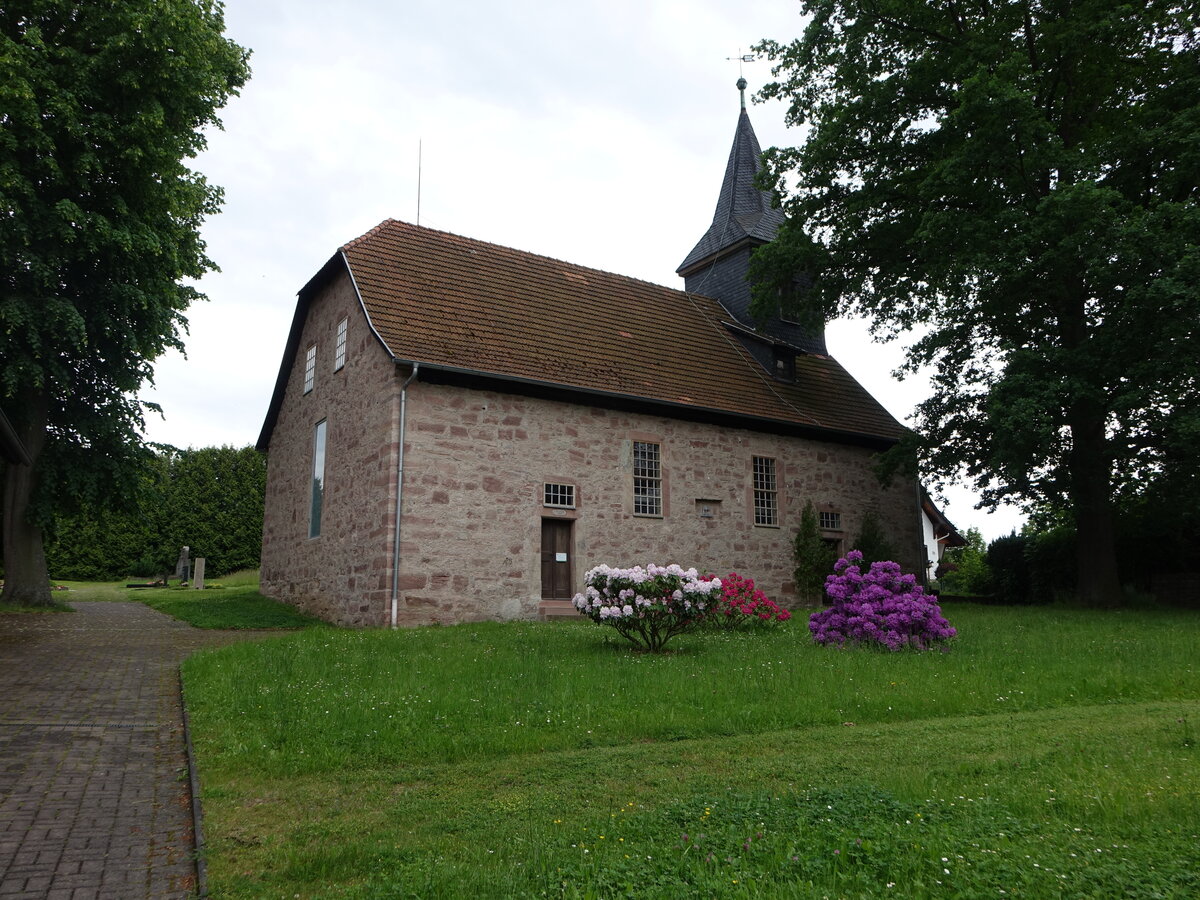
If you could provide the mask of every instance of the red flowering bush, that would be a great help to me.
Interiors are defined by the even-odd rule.
[[[720,579],[721,587],[719,598],[710,607],[704,623],[715,628],[732,630],[776,625],[789,620],[792,614],[780,607],[766,596],[764,592],[756,588],[754,580],[732,573]]]

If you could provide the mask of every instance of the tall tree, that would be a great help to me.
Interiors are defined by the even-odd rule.
[[[895,560],[897,554],[879,515],[874,509],[868,509],[864,514],[859,530],[852,541],[850,549],[856,549],[863,554],[861,565],[866,571],[870,566],[874,562]]]
[[[229,446],[182,450],[159,445],[142,471],[138,491],[129,498],[137,504],[132,510],[109,506],[85,507],[73,515],[56,519],[53,539],[47,542],[46,552],[50,573],[57,578],[98,579],[158,575],[172,571],[183,545],[190,546],[192,557],[205,557],[208,577],[218,577],[235,570],[258,568],[261,549],[265,484],[265,457],[252,447],[234,448]]]
[[[794,583],[799,602],[806,604],[819,604],[824,597],[826,578],[833,573],[833,568],[838,558],[836,545],[823,538],[818,527],[818,515],[811,502],[806,500],[797,531],[793,539]]]
[[[1172,447],[1196,448],[1179,437],[1195,431],[1200,398],[1196,349],[1200,308],[1200,16],[1197,0],[990,0],[803,0],[810,19],[802,38],[786,45],[768,41],[758,47],[775,62],[775,79],[761,94],[789,102],[788,123],[810,129],[804,146],[767,151],[769,180],[786,193],[789,222],[757,258],[758,306],[766,314],[783,301],[808,316],[856,313],[870,317],[885,338],[916,328],[906,365],[933,367],[933,395],[917,409],[923,461],[931,473],[963,473],[975,481],[990,505],[1007,500],[1069,509],[1079,530],[1079,588],[1083,599],[1102,606],[1119,602],[1112,509],[1113,490],[1168,466]],[[804,293],[781,291],[801,271],[813,285]]]
[[[213,268],[198,232],[202,219],[218,210],[221,192],[184,164],[206,146],[203,128],[220,125],[215,113],[248,79],[248,52],[224,37],[223,7],[212,0],[16,0],[0,7],[0,336],[0,400],[33,459],[33,467],[8,465],[4,481],[3,553],[6,573],[4,600],[35,604],[50,603],[42,534],[56,512],[135,489],[137,470],[125,463],[141,452],[142,409],[133,393],[152,376],[152,363],[166,348],[180,347],[185,309],[201,295],[184,282]]]

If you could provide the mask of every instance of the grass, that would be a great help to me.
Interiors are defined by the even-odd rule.
[[[293,607],[263,596],[259,591],[258,571],[237,572],[216,581],[207,581],[205,590],[196,590],[188,586],[128,590],[128,599],[135,599],[159,611],[187,622],[195,627],[209,629],[296,629],[321,624],[319,620],[305,615]]]
[[[125,580],[114,582],[91,582],[61,581],[55,582],[68,590],[54,595],[56,605],[49,608],[21,607],[0,603],[0,614],[59,611],[71,611],[66,603],[134,600],[200,628],[211,629],[299,629],[323,623],[287,605],[263,596],[259,591],[259,574],[256,569],[229,574],[218,580],[209,580],[205,590],[200,591],[183,586],[152,589],[142,588],[130,589]]]
[[[947,605],[946,613],[961,635],[950,652],[921,654],[822,649],[810,644],[802,626],[760,635],[706,634],[679,639],[675,652],[659,656],[631,653],[591,623],[485,624],[391,632],[306,631],[268,644],[240,645],[198,655],[185,664],[185,685],[204,790],[210,886],[214,897],[658,897],[963,896],[1193,897],[1200,891],[1193,850],[1200,838],[1200,783],[1193,732],[1200,718],[1200,616],[1187,612],[1108,613]]]
[[[53,582],[67,589],[63,594],[59,595],[68,602],[124,601],[130,599],[129,593],[126,589],[124,581],[104,582],[88,582],[63,580]]]
[[[0,603],[0,615],[15,614],[30,614],[72,612],[72,608],[67,603],[81,598],[68,592],[78,590],[79,582],[52,581],[51,602],[49,606],[36,606],[8,603]],[[0,586],[3,586],[3,578],[0,578]],[[101,588],[106,586],[96,585]],[[92,599],[88,597],[83,599]]]
[[[55,598],[49,606],[31,606],[22,604],[6,603],[0,603],[0,615],[35,613],[34,614],[46,613],[71,612],[71,607]]]

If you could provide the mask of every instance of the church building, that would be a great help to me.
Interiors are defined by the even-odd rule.
[[[827,353],[823,333],[779,318],[760,324],[749,316],[751,251],[772,239],[784,217],[753,183],[761,154],[743,102],[713,221],[679,267],[682,291],[391,219],[341,247],[300,291],[285,353],[257,448],[269,455],[261,577],[263,592],[340,625],[383,626],[574,615],[570,600],[593,565],[676,564],[722,575],[738,571],[784,605],[794,605],[792,543],[806,502],[813,503],[824,538],[845,550],[868,513],[882,521],[906,571],[924,570],[920,488],[913,478],[881,486],[873,472],[873,459],[900,439],[904,429]]]

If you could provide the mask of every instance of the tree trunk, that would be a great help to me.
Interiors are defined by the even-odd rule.
[[[47,406],[44,394],[38,392],[31,397],[19,422],[13,423],[33,463],[32,467],[13,463],[6,467],[3,500],[3,534],[4,586],[0,601],[29,606],[50,606],[52,601],[41,528],[30,523],[28,516],[34,489],[37,463],[46,439]]]
[[[1103,413],[1096,404],[1080,400],[1068,414],[1073,438],[1070,458],[1071,494],[1077,531],[1077,587],[1080,600],[1089,607],[1114,608],[1121,604],[1122,594],[1116,559],[1116,542],[1112,508],[1110,460],[1107,452]]]

